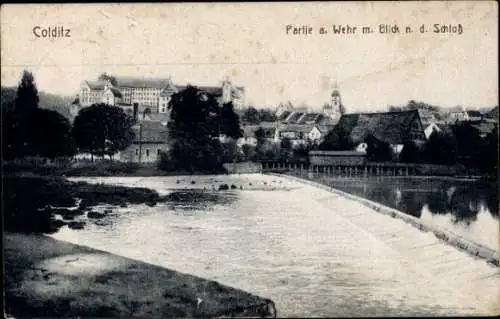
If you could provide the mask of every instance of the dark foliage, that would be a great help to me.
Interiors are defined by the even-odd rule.
[[[280,155],[281,159],[286,161],[291,159],[293,156],[293,146],[291,140],[288,138],[286,137],[282,139],[280,143],[281,153]]]
[[[261,150],[264,146],[266,141],[266,134],[263,128],[262,127],[258,127],[260,128],[256,130],[254,134],[257,142],[257,151]]]
[[[240,121],[239,116],[235,113],[233,104],[231,102],[223,104],[220,111],[221,133],[226,136],[235,139],[237,139],[243,136],[243,132],[240,125]]]
[[[393,160],[393,152],[391,147],[388,143],[379,140],[374,136],[370,134],[365,138],[365,143],[367,143],[367,160],[375,162],[385,162]]]
[[[8,159],[22,158],[28,156],[39,156],[53,159],[62,156],[69,156],[74,154],[74,144],[71,137],[70,130],[71,126],[68,120],[58,112],[38,108],[39,100],[38,91],[32,74],[25,70],[15,95],[15,101],[6,102],[2,101],[2,148],[4,159]],[[12,94],[6,94],[5,98],[12,98]],[[2,89],[2,98],[6,90]]]
[[[433,132],[429,138],[426,144],[424,152],[427,163],[433,164],[452,165],[456,163],[457,159],[457,148],[455,138],[452,136],[437,132]]]
[[[32,155],[35,155],[48,158],[53,158],[65,156],[70,156],[74,155],[76,150],[71,130],[72,130],[69,120],[57,112],[43,109],[38,109],[34,112],[31,129],[37,133],[32,136]]]
[[[318,148],[321,150],[333,150],[337,151],[346,150],[351,150],[355,146],[350,137],[348,133],[341,126],[337,125],[330,131],[326,134],[324,139],[322,143],[320,143]]]
[[[423,157],[423,151],[412,141],[407,141],[403,146],[403,148],[400,154],[400,160],[401,162],[410,163],[420,163],[424,160]]]
[[[115,86],[117,85],[117,81],[115,77],[107,74],[108,73],[103,73],[99,75],[98,80],[104,81],[109,80],[112,85]]]
[[[273,111],[269,109],[257,109],[253,107],[246,108],[248,109],[243,110],[241,117],[242,122],[246,124],[255,125],[259,124],[262,122],[273,122],[277,120],[277,119]]]
[[[242,151],[245,159],[252,161],[256,161],[257,159],[257,154],[256,147],[255,147],[251,145],[245,144],[243,145],[242,146]]]
[[[459,123],[452,126],[452,130],[455,137],[457,148],[457,153],[459,162],[469,167],[478,167],[480,163],[480,152],[477,151],[483,146],[483,142],[481,138],[478,130],[469,123],[465,122],[463,123]]]
[[[168,153],[162,154],[158,167],[163,170],[179,170],[189,172],[225,172],[221,164],[228,162],[238,161],[240,156],[234,140],[242,136],[242,132],[238,116],[235,112],[232,103],[226,103],[221,108],[214,96],[195,87],[191,86],[173,95],[169,105],[171,119],[168,126],[170,141],[170,148]],[[222,135],[229,138],[228,142],[222,143],[219,139]]]
[[[134,123],[132,118],[126,115],[124,111],[119,107],[106,105],[101,103],[84,108],[80,110],[74,121],[72,133],[76,144],[80,152],[87,152],[97,156],[112,155],[118,151],[126,149],[132,142],[135,137],[132,127]]]
[[[38,91],[35,83],[33,74],[31,72],[24,70],[21,80],[18,86],[15,104],[16,106],[16,111],[23,117],[31,113],[38,108],[39,100]]]
[[[498,177],[499,148],[498,135],[498,126],[496,126],[493,131],[486,136],[483,143],[483,147],[480,153],[479,158],[479,165],[483,172],[491,173]]]

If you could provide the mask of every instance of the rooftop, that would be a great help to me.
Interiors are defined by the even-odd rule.
[[[418,111],[416,110],[412,110],[408,111],[393,112],[379,113],[364,113],[346,114],[341,117],[338,124],[343,130],[349,134],[351,139],[357,143],[362,142],[370,133],[378,139],[393,144],[402,144],[409,139],[409,129],[412,122],[417,119],[420,121]]]

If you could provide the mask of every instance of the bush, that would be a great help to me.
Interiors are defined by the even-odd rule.
[[[431,134],[426,144],[424,152],[426,161],[428,163],[433,164],[454,165],[457,161],[457,148],[456,143],[453,137],[442,133],[435,132]]]
[[[393,160],[393,152],[391,147],[388,143],[379,140],[375,137],[373,135],[369,135],[365,140],[367,144],[367,160],[375,162],[384,162]]]
[[[409,141],[404,144],[404,145],[402,150],[400,154],[400,160],[401,162],[410,163],[421,163],[423,158],[422,159],[423,155],[422,152],[418,146],[413,141]]]

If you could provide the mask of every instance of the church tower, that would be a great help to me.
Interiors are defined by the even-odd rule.
[[[232,85],[227,76],[226,78],[222,84],[222,103],[228,103],[232,101]]]
[[[341,96],[338,87],[337,83],[335,83],[335,85],[334,89],[331,94],[330,98],[330,102],[325,105],[324,110],[325,115],[326,115],[332,120],[336,122],[340,119],[340,118],[345,112],[345,110],[341,100]]]
[[[335,87],[331,95],[331,105],[334,110],[339,110],[340,112],[341,104],[341,97],[339,92],[337,83],[336,82]]]

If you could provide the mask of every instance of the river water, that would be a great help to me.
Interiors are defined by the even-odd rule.
[[[500,247],[500,231],[498,185],[497,181],[488,181],[468,179],[459,179],[443,177],[369,177],[371,178],[357,179],[328,178],[328,183],[337,189],[375,201],[426,221],[460,235],[486,247],[496,250]]]
[[[155,206],[138,205],[116,208],[103,219],[88,220],[85,229],[75,230],[64,227],[51,237],[103,250],[210,279],[275,301],[279,317],[302,316],[349,316],[454,315],[487,314],[491,306],[491,295],[499,297],[498,285],[500,276],[496,268],[436,241],[435,237],[420,232],[401,222],[379,214],[360,204],[311,186],[281,178],[256,174],[238,176],[81,178],[75,180],[154,188],[172,200]],[[421,238],[434,244],[429,250],[429,255],[438,256],[426,263],[415,260],[403,251],[391,246],[387,240],[358,226],[351,214],[362,215],[365,221],[376,215],[372,223],[384,227],[402,229],[401,234],[408,233],[407,240]],[[445,254],[454,265],[464,265],[474,270],[468,279],[458,280],[432,277],[432,271],[440,273],[439,258]],[[471,298],[469,278],[484,277],[486,271],[491,278],[485,282],[496,285],[488,291],[483,281],[477,299]],[[224,191],[216,190],[222,182],[234,187]]]

